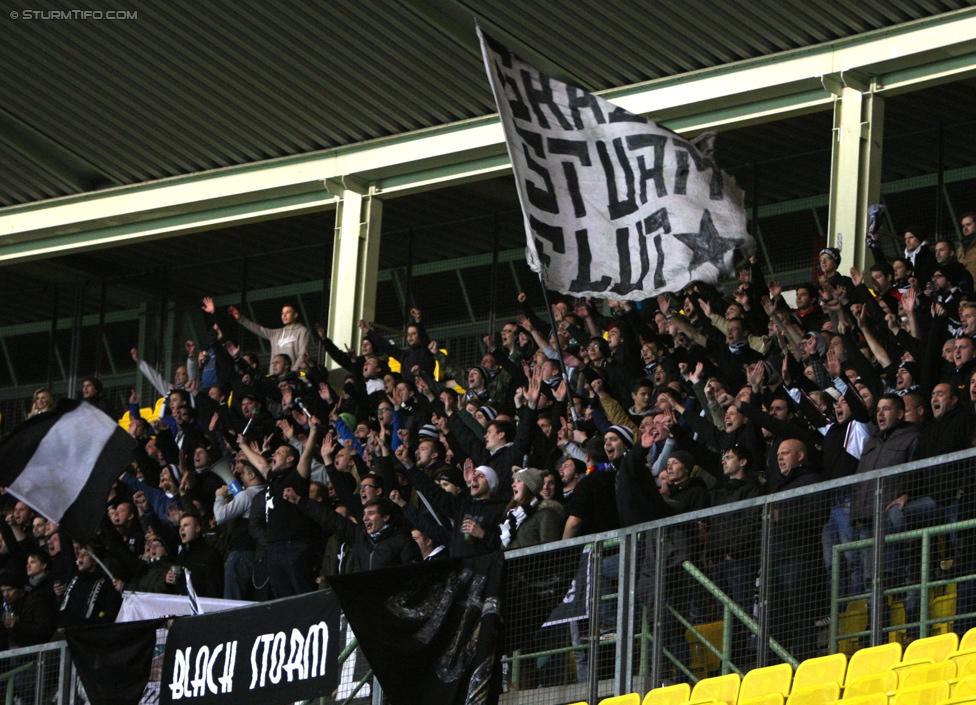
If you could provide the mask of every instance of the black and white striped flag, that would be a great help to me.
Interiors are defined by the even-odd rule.
[[[57,523],[79,542],[86,542],[92,537],[105,511],[106,503],[112,483],[131,461],[136,443],[120,426],[98,409],[87,403],[68,399],[59,401],[53,410],[28,419],[0,441],[0,486],[48,519]]]

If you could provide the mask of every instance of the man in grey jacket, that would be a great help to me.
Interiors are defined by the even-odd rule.
[[[298,322],[298,313],[295,307],[290,305],[284,305],[280,316],[284,327],[278,328],[266,328],[255,323],[243,316],[235,306],[229,306],[228,311],[241,327],[271,342],[271,359],[280,354],[288,355],[293,366],[297,366],[301,361],[308,347],[309,339],[309,331],[305,326]],[[205,312],[213,314],[215,310],[213,300],[208,297],[203,300]],[[274,374],[273,370],[269,367],[269,374]]]

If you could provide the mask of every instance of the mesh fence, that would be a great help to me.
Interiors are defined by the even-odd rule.
[[[976,623],[972,566],[976,521],[966,493],[976,457],[966,452],[803,488],[803,473],[794,470],[777,492],[723,507],[690,511],[652,525],[626,529],[609,538],[521,550],[509,563],[510,574],[536,599],[516,598],[511,625],[545,623],[508,653],[507,687],[511,690],[532,690],[518,702],[557,703],[597,699],[613,693],[643,692],[666,683],[685,682],[781,663],[796,664],[812,657],[896,641],[903,643],[952,630],[961,635]],[[563,598],[555,608],[542,598],[549,586]]]
[[[0,652],[0,690],[7,703],[15,702],[27,704],[35,704],[55,702],[69,702],[63,695],[69,693],[73,684],[70,666],[68,662],[66,646],[63,642],[59,644],[48,644]]]

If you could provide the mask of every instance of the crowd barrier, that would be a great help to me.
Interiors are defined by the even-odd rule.
[[[808,657],[917,638],[950,630],[962,633],[976,622],[976,575],[971,567],[976,528],[959,485],[976,469],[976,451],[964,451],[621,529],[506,553],[509,590],[507,628],[510,645],[503,658],[505,691],[501,702],[522,705],[556,705],[648,690],[668,682],[696,680],[784,662],[795,666]],[[6,702],[67,705],[85,701],[63,641],[0,653],[0,686]],[[342,657],[342,679],[335,703],[382,703],[382,694],[350,633]],[[929,503],[916,496],[899,512],[888,508],[905,486],[919,487],[919,479],[941,503]]]

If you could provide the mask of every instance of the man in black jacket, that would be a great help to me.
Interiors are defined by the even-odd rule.
[[[283,495],[284,499],[297,505],[312,519],[329,533],[334,534],[352,550],[354,573],[404,565],[422,560],[420,549],[412,537],[410,531],[397,520],[399,512],[391,500],[384,498],[374,498],[364,503],[362,524],[357,524],[348,517],[338,514],[326,503],[315,502],[298,496],[292,488],[286,488]]]
[[[219,598],[223,597],[223,578],[224,562],[218,551],[207,543],[203,535],[203,529],[200,517],[194,514],[186,514],[180,519],[179,532],[181,544],[176,562],[177,567],[189,570],[194,589],[199,596],[204,597]],[[172,571],[167,576],[166,581],[177,593],[187,594],[186,580]]]
[[[774,507],[770,547],[770,573],[771,633],[798,661],[815,656],[816,640],[814,620],[824,607],[822,598],[827,594],[821,562],[821,531],[830,510],[818,495],[808,495],[776,503]],[[784,480],[777,488],[779,493],[808,486],[820,480],[819,473],[807,463],[807,449],[801,441],[793,439],[781,442],[778,454],[780,470]]]
[[[259,543],[264,542],[267,546],[267,559],[271,588],[276,598],[292,596],[313,591],[315,587],[314,576],[317,563],[310,540],[314,527],[310,519],[295,505],[283,499],[284,489],[291,488],[300,496],[308,497],[310,478],[298,471],[298,452],[289,445],[279,446],[274,452],[270,463],[252,449],[239,436],[239,443],[248,460],[267,480],[263,513],[250,512],[250,531]]]
[[[761,511],[757,508],[716,515],[708,527],[707,554],[711,563],[709,573],[713,581],[746,613],[751,613],[756,573],[758,569],[758,554],[761,531]],[[753,456],[745,446],[733,446],[723,453],[722,464],[725,482],[711,491],[712,506],[716,506],[758,497],[763,494],[763,489],[752,469]],[[748,644],[748,633],[739,620],[734,620],[733,649],[733,663],[746,663]]]
[[[435,483],[421,470],[415,467],[406,469],[408,477],[416,489],[423,493],[437,511],[452,519],[453,527],[449,549],[451,557],[481,555],[493,550],[491,540],[485,541],[488,534],[497,539],[498,527],[504,518],[507,500],[496,495],[500,488],[498,476],[490,466],[478,466],[473,471],[468,492],[454,495]]]

